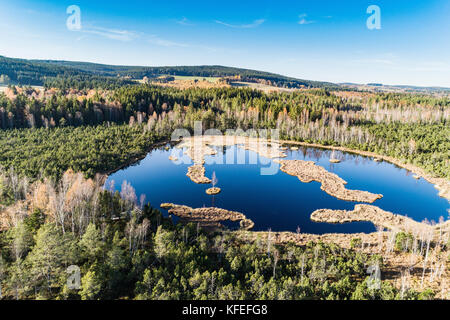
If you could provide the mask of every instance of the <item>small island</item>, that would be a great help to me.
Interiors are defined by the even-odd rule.
[[[274,160],[280,163],[280,170],[290,175],[297,176],[301,182],[307,183],[314,181],[321,183],[321,189],[330,195],[341,200],[371,203],[378,199],[382,198],[382,194],[374,194],[366,191],[354,190],[350,190],[345,188],[346,181],[341,178],[337,175],[328,171],[322,167],[317,165],[313,161],[295,160]]]
[[[335,150],[333,148],[333,150],[330,157],[329,162],[332,163],[340,163],[340,162],[339,158],[338,160],[335,154]]]
[[[188,168],[188,172],[186,175],[194,182],[198,184],[206,184],[211,183],[211,180],[205,176],[205,170],[204,166],[199,164],[194,164],[196,165],[191,166]]]
[[[179,205],[171,203],[162,203],[160,207],[168,210],[169,214],[172,214],[178,217],[187,222],[195,222],[202,226],[218,226],[218,223],[222,221],[240,221],[240,227],[245,230],[249,230],[253,228],[254,224],[252,220],[248,219],[245,215],[239,212],[214,207],[192,208],[188,206],[183,205]]]
[[[216,187],[216,185],[218,182],[218,180],[216,176],[215,171],[214,171],[212,175],[211,181],[212,187],[206,190],[206,193],[209,195],[213,195],[217,194],[221,192],[221,188]]]
[[[365,221],[371,222],[377,226],[398,232],[411,232],[415,234],[419,234],[425,232],[440,233],[448,226],[448,222],[444,222],[433,225],[422,222],[418,222],[408,217],[390,212],[382,209],[376,206],[363,204],[356,204],[353,210],[343,210],[323,209],[315,210],[311,215],[311,220],[316,222],[337,223],[345,223]]]
[[[221,188],[215,187],[214,187],[207,189],[206,192],[208,195],[215,195],[221,192]]]

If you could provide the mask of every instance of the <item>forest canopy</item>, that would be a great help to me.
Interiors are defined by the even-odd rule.
[[[89,77],[94,81],[99,78],[109,81],[120,78],[142,79],[146,77],[150,78],[162,75],[192,76],[207,77],[230,77],[239,76],[242,81],[253,81],[257,79],[269,81],[276,86],[293,88],[306,87],[339,87],[331,83],[297,79],[271,73],[253,70],[220,66],[185,66],[163,67],[123,66],[104,65],[92,63],[48,60],[29,60],[10,58],[0,56],[0,74],[8,77],[13,84],[26,85],[44,85],[47,79],[51,78],[72,77],[76,78],[83,77],[85,82]]]
[[[167,143],[174,129],[184,128],[191,132],[199,120],[204,129],[280,129],[280,139],[344,147],[386,155],[423,168],[434,176],[450,178],[450,97],[438,95],[338,90],[328,84],[294,79],[263,72],[217,66],[183,67],[130,67],[59,61],[32,61],[0,57],[0,82],[9,83],[0,96],[0,299],[349,299],[431,299],[438,293],[425,287],[418,291],[402,284],[400,289],[388,281],[382,281],[376,291],[368,285],[367,267],[375,264],[385,268],[380,252],[364,252],[365,243],[355,236],[347,247],[320,241],[302,244],[276,242],[270,231],[253,236],[247,231],[232,232],[226,229],[204,231],[198,224],[173,223],[172,217],[164,214],[136,194],[131,185],[124,180],[120,192],[104,184],[104,175],[138,161],[151,150]],[[239,76],[244,80],[264,79],[277,86],[303,89],[272,92],[232,87],[205,88],[191,87],[185,89],[139,84],[133,79],[160,74],[192,76]],[[418,236],[405,232],[392,231],[385,249],[401,254],[415,250],[421,257],[425,256],[424,271],[430,251],[436,259],[430,276],[437,277],[449,245],[448,241],[433,242],[423,234]],[[79,289],[68,288],[68,266],[77,266],[82,277]],[[406,270],[400,277],[406,283]]]

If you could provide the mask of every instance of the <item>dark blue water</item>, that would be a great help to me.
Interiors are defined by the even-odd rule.
[[[201,185],[193,183],[186,175],[187,169],[191,164],[175,164],[167,158],[172,153],[163,148],[152,150],[147,157],[136,164],[112,174],[107,182],[114,180],[115,189],[119,190],[123,181],[128,181],[136,190],[136,195],[145,194],[147,200],[157,209],[161,203],[168,202],[196,207],[214,206],[243,213],[255,222],[254,230],[295,231],[300,226],[301,232],[321,234],[326,233],[344,233],[371,232],[375,230],[373,223],[365,222],[342,224],[314,223],[310,219],[310,215],[314,210],[322,208],[339,209],[353,209],[356,202],[339,200],[329,195],[320,189],[320,184],[316,182],[302,183],[298,178],[279,171],[274,175],[261,175],[261,167],[268,167],[270,160],[260,157],[252,151],[244,151],[235,146],[224,150],[226,154],[245,154],[247,162],[250,157],[258,159],[259,164],[209,164],[214,158],[217,162],[223,155],[221,147],[217,156],[206,157],[206,176],[211,177],[214,170],[222,192],[215,196],[206,195],[205,191],[211,185]],[[329,162],[331,151],[314,148],[301,148],[297,151],[287,151],[288,159],[310,160],[330,171],[335,173],[347,181],[347,188],[362,190],[383,194],[383,198],[372,203],[385,210],[405,215],[419,221],[426,219],[437,221],[441,216],[448,218],[449,201],[438,196],[438,191],[430,184],[423,179],[417,180],[412,177],[412,173],[386,162],[375,162],[369,158],[347,153],[334,152],[336,157],[342,160],[339,164],[333,164]]]

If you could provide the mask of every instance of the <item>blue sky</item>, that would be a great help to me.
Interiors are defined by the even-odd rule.
[[[241,0],[215,1],[135,1],[131,0],[125,1],[28,1],[22,0],[0,2],[0,55],[12,57],[85,61],[112,64],[157,66],[162,65],[207,65],[214,64],[241,67],[268,71],[305,79],[341,82],[404,84],[427,86],[450,86],[450,0],[333,1],[270,0],[248,1]],[[78,5],[81,11],[81,31],[67,30],[66,21],[69,16],[65,11],[69,5]],[[381,11],[381,29],[369,30],[365,24],[370,15],[366,11],[369,5],[378,5]]]

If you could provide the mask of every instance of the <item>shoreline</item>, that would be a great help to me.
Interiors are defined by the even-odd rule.
[[[204,166],[200,164],[195,164],[189,167],[188,166],[188,171],[186,175],[188,177],[195,183],[198,184],[210,184],[212,180],[205,176],[205,174],[206,170]]]
[[[303,146],[307,147],[330,150],[334,150],[359,155],[370,158],[374,161],[378,162],[382,160],[404,169],[425,180],[433,185],[438,191],[438,196],[447,199],[450,203],[450,180],[444,177],[438,177],[415,165],[407,163],[399,159],[389,156],[379,154],[369,151],[365,151],[339,146],[333,146],[290,140],[277,140],[267,139],[266,142],[278,145],[279,150],[276,155],[269,153],[262,155],[260,149],[259,151],[260,155],[270,158],[283,158],[283,151],[288,149],[285,145]],[[197,143],[202,144],[209,144],[215,146],[226,146],[244,144],[243,149],[254,149],[247,146],[252,146],[259,145],[261,139],[242,136],[198,136],[201,140]],[[181,141],[181,147],[192,147],[195,136]],[[205,155],[196,155],[201,157]]]
[[[375,159],[386,161],[399,167],[405,169],[422,178],[433,185],[439,192],[438,195],[441,197],[447,199],[450,203],[450,182],[448,179],[434,176],[423,169],[412,164],[409,164],[402,161],[393,157],[378,154],[373,152],[360,150],[352,149],[346,147],[336,146],[328,146],[319,144],[296,141],[288,140],[273,140],[280,144],[291,144],[309,147],[331,150],[335,150],[359,155]]]
[[[199,223],[203,226],[209,226],[215,223],[219,223],[222,221],[230,221],[235,222],[239,221],[242,230],[249,230],[253,228],[254,222],[246,217],[245,215],[239,212],[215,207],[210,207],[194,208],[184,205],[179,205],[171,203],[161,203],[160,208],[168,210],[168,213],[176,216],[186,221],[195,222]]]
[[[99,180],[102,185],[104,185],[111,174],[113,174],[120,170],[128,167],[135,164],[144,159],[148,154],[151,151],[157,147],[162,146],[168,143],[170,143],[170,140],[163,140],[165,141],[156,142],[149,147],[148,150],[146,150],[145,154],[131,158],[130,160],[116,168],[102,173],[97,173],[99,176]]]
[[[398,167],[409,171],[418,177],[422,178],[434,186],[434,188],[438,190],[438,196],[447,199],[450,203],[450,182],[447,178],[437,177],[427,172],[423,169],[414,165],[406,163],[400,160],[390,156],[381,155],[373,152],[359,150],[338,146],[332,146],[289,140],[267,140],[271,142],[279,144],[280,148],[285,148],[281,145],[295,145],[330,150],[334,150],[359,155],[370,158],[375,161],[379,161],[382,160],[393,164]],[[103,173],[98,173],[101,183],[104,184],[110,175],[122,169],[132,165],[138,162],[146,157],[150,151],[157,147],[172,142],[169,140],[165,140],[155,143],[149,147],[145,154],[133,158],[116,168]],[[178,147],[179,143],[184,141],[183,140],[176,142],[174,147]],[[230,145],[230,142],[223,144],[226,145]]]
[[[321,184],[320,189],[339,200],[372,203],[378,199],[382,198],[383,194],[375,194],[367,191],[351,189],[347,189],[346,186],[347,182],[334,173],[328,171],[321,166],[317,165],[312,161],[296,160],[273,160],[280,164],[280,170],[288,175],[295,176],[303,183],[308,183],[315,181]]]
[[[391,231],[400,232],[406,232],[414,234],[417,234],[425,232],[433,232],[444,229],[450,224],[448,222],[438,223],[434,225],[416,221],[406,216],[390,212],[373,205],[363,204],[356,204],[353,210],[329,209],[319,209],[312,212],[310,217],[313,222],[322,222],[334,224],[340,224],[365,221],[373,223],[375,225]]]

